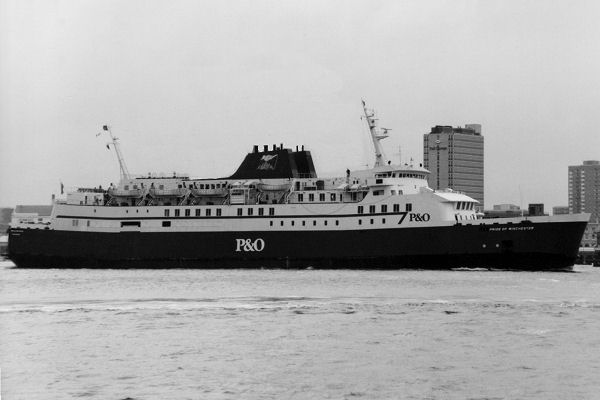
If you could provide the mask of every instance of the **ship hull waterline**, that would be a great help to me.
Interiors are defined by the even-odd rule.
[[[396,269],[404,268],[423,269],[480,268],[524,270],[570,270],[577,256],[579,243],[587,222],[556,222],[532,223],[525,221],[520,224],[459,224],[448,226],[394,229],[265,231],[239,232],[127,232],[111,233],[12,228],[9,232],[8,256],[17,267],[28,268],[315,268]]]

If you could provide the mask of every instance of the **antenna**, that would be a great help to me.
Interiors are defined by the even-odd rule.
[[[103,125],[103,131],[108,132],[109,135],[112,141],[112,144],[118,159],[120,170],[121,180],[130,180],[130,175],[128,170],[123,156],[121,152],[119,143],[118,141],[119,139],[113,135],[108,125]],[[109,147],[109,144],[106,145]]]
[[[398,152],[396,153],[398,156],[398,164],[401,165],[402,165],[402,147],[400,144],[398,147]]]
[[[366,118],[371,135],[375,151],[375,162],[374,167],[379,167],[385,165],[385,156],[380,141],[388,137],[388,131],[391,129],[386,129],[380,130],[377,126],[377,118],[375,118],[375,112],[371,109],[367,109],[365,101],[361,99],[365,117]]]

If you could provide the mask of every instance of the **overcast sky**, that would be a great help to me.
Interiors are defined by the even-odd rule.
[[[600,105],[600,1],[422,1],[218,1],[0,0],[0,206],[48,203],[62,180],[66,186],[97,186],[119,181],[119,168],[114,154],[106,149],[107,137],[95,137],[106,123],[121,140],[124,155],[131,173],[183,171],[197,177],[217,177],[231,174],[254,144],[303,144],[312,151],[318,174],[332,175],[373,163],[373,153],[364,121],[360,121],[362,97],[378,111],[382,126],[393,129],[384,143],[388,158],[397,161],[400,144],[403,158],[423,162],[422,137],[432,126],[482,123],[485,140],[485,184],[486,208],[499,203],[543,202],[548,207],[567,204],[567,167],[588,159],[600,159],[600,134],[597,130]]]

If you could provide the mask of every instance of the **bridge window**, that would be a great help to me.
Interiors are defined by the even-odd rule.
[[[253,214],[253,208],[248,208],[247,213],[248,216],[252,216]]]
[[[209,208],[207,209],[206,210],[206,215],[207,217],[211,216],[211,209]]]
[[[222,215],[221,210],[222,209],[218,208],[216,210],[216,216],[220,216]]]
[[[383,213],[387,213],[387,205],[383,204],[385,205],[381,205],[381,212]]]
[[[314,201],[314,194],[310,193],[312,194],[309,194],[309,201],[312,202]]]
[[[375,205],[371,205],[370,207],[369,205],[369,213],[372,214],[376,212],[375,207]]]
[[[297,195],[298,202],[302,202],[304,201],[303,198],[303,194],[301,193]]]
[[[325,195],[324,193],[320,193],[319,196],[319,201],[324,202],[325,200]]]
[[[362,206],[358,206],[358,214],[363,214],[364,212],[364,207]]]
[[[165,209],[164,211],[164,215],[165,217],[169,217],[170,215],[170,211],[169,209]]]
[[[258,214],[259,216],[263,216],[264,214],[264,209],[262,208],[258,208]]]
[[[195,216],[197,217],[201,216],[201,209],[197,208],[195,211]]]
[[[180,215],[180,211],[181,210],[177,209],[175,211],[175,217],[179,217]]]
[[[375,190],[374,192],[373,190],[373,195],[375,196],[379,196],[384,194],[384,190]]]
[[[406,212],[411,212],[412,210],[412,203],[407,203],[406,206]]]
[[[400,205],[398,204],[394,204],[393,207],[393,212],[399,212],[400,209]]]
[[[242,208],[238,208],[237,210],[237,214],[238,216],[242,216],[243,212],[243,209]]]
[[[330,201],[334,202],[335,200],[336,202],[336,197],[335,193],[332,193],[330,196]]]
[[[271,207],[270,209],[269,207],[269,215],[272,216],[275,214],[275,209]]]
[[[186,218],[188,216],[190,216],[190,209],[185,209],[185,214]]]

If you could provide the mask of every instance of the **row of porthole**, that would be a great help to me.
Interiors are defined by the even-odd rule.
[[[323,226],[328,226],[328,220],[324,220],[323,222]],[[386,223],[386,219],[382,218],[380,223],[385,224]],[[295,222],[293,219],[290,223],[290,226],[295,226]],[[317,226],[317,221],[313,220],[312,226]],[[285,224],[283,220],[280,221],[280,226],[285,226]],[[303,220],[302,222],[302,226],[306,226],[307,221]],[[362,225],[362,219],[358,219],[358,225]],[[339,220],[335,220],[335,225],[339,227]],[[375,223],[374,219],[370,219],[370,224],[374,224]],[[274,221],[270,220],[270,226],[274,226]]]
[[[483,243],[485,244],[482,244],[482,248],[487,248],[487,244]],[[501,247],[500,246],[500,244],[496,243],[495,246],[497,248]]]

